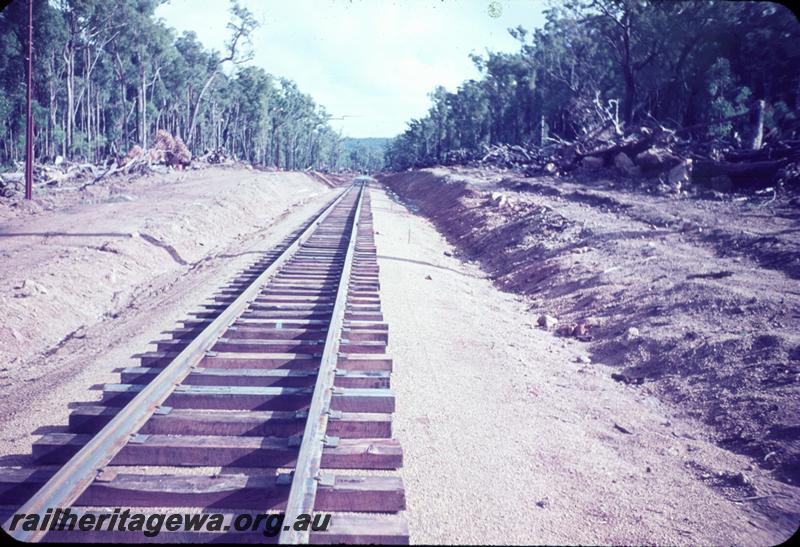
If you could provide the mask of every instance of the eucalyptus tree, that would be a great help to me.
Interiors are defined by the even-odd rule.
[[[135,144],[148,148],[159,128],[184,137],[194,153],[201,153],[207,148],[225,148],[234,156],[251,162],[284,167],[337,166],[341,155],[340,138],[328,125],[328,116],[290,80],[277,78],[247,63],[253,58],[248,38],[257,26],[252,14],[234,1],[230,9],[229,37],[222,53],[205,48],[194,33],[184,32],[178,36],[154,15],[160,0],[34,0],[33,110],[36,160],[62,156],[95,160],[124,154]],[[28,10],[25,0],[16,0],[0,13],[0,164],[20,159],[24,148],[26,63]]]
[[[567,139],[608,128],[616,131],[652,118],[672,127],[701,125],[717,137],[733,138],[745,131],[746,118],[728,119],[763,103],[768,137],[782,134],[797,139],[800,102],[800,56],[796,55],[800,23],[786,7],[768,2],[704,2],[644,0],[566,0],[545,10],[545,25],[532,31],[519,27],[509,30],[521,45],[518,52],[471,56],[483,77],[463,83],[453,94],[437,88],[431,96],[431,108],[424,118],[409,121],[407,129],[387,147],[386,158],[390,168],[399,169],[441,162],[450,150],[465,148],[477,155],[487,143],[521,144],[546,142],[547,137]]]
[[[209,87],[220,72],[224,64],[229,62],[235,65],[244,63],[252,59],[254,53],[248,47],[250,34],[257,28],[258,24],[250,11],[239,5],[237,1],[233,0],[231,7],[232,20],[227,25],[231,35],[225,44],[226,48],[224,57],[214,56],[207,78],[195,99],[185,139],[189,141],[193,140],[197,116],[202,103],[203,98]]]

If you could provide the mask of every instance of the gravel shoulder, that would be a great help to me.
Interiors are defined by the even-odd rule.
[[[429,220],[415,214],[381,190],[373,189],[373,204],[384,313],[390,327],[390,353],[394,360],[393,387],[397,394],[395,434],[405,449],[405,466],[402,472],[407,491],[408,515],[413,543],[676,544],[778,544],[797,529],[798,488],[779,481],[749,458],[718,447],[708,427],[638,386],[615,382],[610,376],[617,368],[599,363],[586,364],[593,346],[571,337],[559,337],[538,328],[527,297],[501,291],[478,263],[458,259],[463,250],[446,241]]]

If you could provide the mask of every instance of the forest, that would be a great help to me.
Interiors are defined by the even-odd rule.
[[[252,58],[250,38],[258,26],[251,12],[234,2],[230,6],[229,36],[224,52],[206,50],[192,31],[178,35],[154,15],[160,0],[33,0],[33,109],[36,162],[52,162],[57,157],[98,163],[125,155],[134,144],[147,149],[160,129],[182,139],[194,154],[223,149],[230,156],[255,164],[290,169],[332,170],[352,166],[352,158],[344,152],[342,137],[329,126],[330,115],[290,79],[273,76],[261,68],[247,65]],[[28,1],[14,0],[0,14],[0,164],[24,161],[28,30]]]
[[[545,13],[546,24],[533,32],[520,27],[509,30],[521,47],[517,53],[490,53],[471,56],[483,77],[463,82],[453,93],[439,86],[430,95],[432,105],[426,116],[409,121],[407,130],[391,142],[386,151],[387,168],[398,170],[481,158],[489,146],[498,144],[543,146],[548,143],[571,141],[592,135],[608,125],[618,134],[634,126],[652,124],[683,132],[698,141],[721,140],[734,146],[746,138],[752,109],[757,104],[763,105],[764,142],[798,138],[800,97],[800,24],[787,7],[769,2],[621,0],[567,0],[553,4]]]
[[[331,115],[292,81],[252,65],[251,35],[259,30],[253,14],[233,0],[229,9],[228,40],[222,52],[206,49],[193,32],[177,33],[154,15],[161,0],[33,0],[33,97],[34,153],[37,163],[49,163],[59,158],[97,163],[124,156],[135,144],[147,150],[161,129],[183,140],[195,156],[219,150],[229,157],[259,165],[290,169],[378,171],[461,162],[483,157],[495,145],[541,146],[591,137],[610,126],[618,136],[637,126],[657,124],[696,140],[718,140],[736,145],[747,138],[754,105],[763,105],[764,143],[798,139],[800,97],[800,24],[786,7],[770,2],[681,2],[658,0],[566,0],[552,4],[545,12],[546,23],[539,29],[515,28],[508,30],[520,45],[517,53],[491,52],[471,57],[482,77],[464,82],[453,92],[439,86],[430,94],[431,106],[426,116],[409,121],[407,130],[384,146],[383,139],[346,139],[330,126]],[[0,14],[0,164],[12,167],[24,159],[27,63],[28,2],[14,0]]]

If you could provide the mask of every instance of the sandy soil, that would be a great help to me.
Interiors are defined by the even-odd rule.
[[[0,207],[0,218],[10,219],[0,226],[0,385],[0,452],[4,464],[26,463],[32,441],[51,426],[66,423],[69,402],[95,400],[101,392],[91,389],[95,383],[119,381],[113,370],[139,362],[132,355],[152,348],[148,343],[158,339],[239,270],[272,247],[333,196],[333,189],[299,173],[267,173],[249,170],[222,168],[141,179],[64,196],[47,195],[30,205]]]
[[[747,457],[731,453],[712,443],[714,431],[659,400],[648,386],[626,385],[610,378],[619,368],[600,363],[594,343],[556,337],[537,327],[530,297],[501,292],[483,264],[458,259],[465,246],[451,247],[431,223],[374,189],[373,208],[382,282],[382,304],[390,329],[390,353],[395,359],[394,387],[398,394],[394,433],[406,449],[404,476],[413,542],[568,543],[773,544],[787,537],[797,526],[798,489],[777,480]],[[29,465],[30,444],[40,434],[66,422],[70,402],[97,399],[93,384],[118,381],[115,369],[137,363],[134,357],[257,256],[275,244],[334,195],[328,187],[303,175],[216,169],[119,183],[65,196],[49,195],[31,205],[12,207],[0,203],[0,327],[0,465]]]
[[[706,423],[708,436],[721,446],[753,457],[752,464],[771,470],[777,478],[796,485],[800,479],[800,307],[800,244],[797,206],[788,197],[772,200],[770,196],[721,201],[713,194],[662,196],[645,187],[627,185],[617,180],[570,180],[521,177],[510,172],[442,168],[397,174],[381,178],[415,210],[429,217],[454,246],[453,255],[478,262],[498,287],[525,296],[529,322],[546,313],[560,321],[552,330],[559,336],[588,341],[586,361],[612,366],[610,376],[643,394],[668,402],[676,413]],[[776,502],[773,512],[800,523],[800,506]],[[734,485],[740,480],[730,476],[717,482]]]
[[[577,363],[588,355],[590,345],[571,338],[558,338],[534,326],[536,321],[522,297],[499,291],[475,263],[464,263],[451,255],[456,251],[428,222],[378,190],[373,190],[373,208],[381,276],[383,309],[390,326],[390,353],[396,362],[392,385],[398,394],[395,433],[406,451],[404,474],[413,543],[445,543],[774,544],[788,537],[797,528],[796,516],[758,505],[768,499],[790,508],[799,504],[798,489],[777,481],[745,457],[726,451],[709,442],[703,426],[683,417],[648,393],[610,379],[611,366]]]

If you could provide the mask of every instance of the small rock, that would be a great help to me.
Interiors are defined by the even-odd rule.
[[[550,506],[550,502],[548,498],[544,498],[536,502],[536,505],[541,508],[546,508]]]
[[[736,483],[741,486],[752,486],[753,482],[751,478],[740,471],[739,473],[735,474],[733,478]]]
[[[113,242],[109,241],[106,241],[97,249],[101,251],[115,254],[121,254],[121,248]]]
[[[604,165],[604,160],[600,157],[593,156],[589,156],[582,159],[582,166],[587,169],[594,170],[601,169]]]
[[[712,177],[710,181],[710,187],[714,190],[720,192],[729,192],[733,190],[733,181],[729,176],[725,175],[721,175]]]
[[[629,340],[635,339],[635,338],[639,337],[640,333],[638,328],[634,327],[629,327],[626,332],[626,338]]]
[[[631,430],[615,422],[614,424],[614,428],[621,432],[625,434],[632,435],[633,433]]]
[[[574,331],[574,325],[568,324],[561,324],[557,326],[556,332],[559,336],[563,336],[567,337],[572,335]]]
[[[579,337],[586,336],[588,333],[588,326],[584,323],[577,323],[574,327],[572,331],[572,336]]]
[[[16,296],[23,297],[28,297],[33,296],[39,294],[47,294],[46,288],[34,281],[29,279],[25,279],[21,284],[16,287],[19,291]]]
[[[667,181],[671,186],[679,188],[688,185],[691,181],[691,177],[692,159],[687,159],[670,169],[667,175]]]
[[[547,330],[550,330],[555,327],[558,323],[558,319],[549,315],[544,314],[539,316],[537,323],[539,326],[543,327]]]
[[[680,159],[665,148],[654,147],[639,153],[635,158],[636,162],[642,169],[652,171],[662,171],[671,168],[680,162]]]
[[[624,383],[630,385],[640,385],[644,383],[644,377],[633,377],[623,374],[616,373],[612,373],[611,378],[616,381]]]
[[[497,207],[502,208],[505,204],[507,199],[505,195],[499,192],[493,192],[491,195],[491,199]]]
[[[452,253],[448,252],[449,251],[445,251],[443,252],[444,256],[451,257],[453,256]]]
[[[581,355],[580,355],[575,358],[575,362],[578,363],[586,364],[590,364],[591,362],[589,358]]]
[[[432,280],[432,277],[430,275],[426,275],[425,279],[428,280]]]
[[[640,168],[635,165],[628,155],[621,151],[614,159],[614,164],[617,169],[623,173],[630,176],[634,176],[640,174]]]

